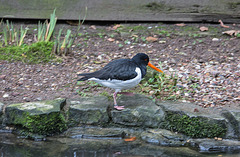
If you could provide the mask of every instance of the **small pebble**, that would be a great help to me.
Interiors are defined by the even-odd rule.
[[[200,65],[196,65],[195,68],[196,69],[198,70],[201,69]]]
[[[188,97],[189,95],[189,93],[184,93],[184,95]]]
[[[5,93],[2,97],[5,98],[9,97],[9,94]]]
[[[219,39],[217,38],[213,38],[212,41],[219,41]]]
[[[165,44],[167,42],[165,41],[159,41],[160,44]]]

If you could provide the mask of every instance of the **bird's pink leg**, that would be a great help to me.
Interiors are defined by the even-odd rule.
[[[118,92],[114,92],[113,96],[114,102],[114,108],[118,110],[121,110],[125,109],[124,106],[118,106],[116,101],[117,93]]]

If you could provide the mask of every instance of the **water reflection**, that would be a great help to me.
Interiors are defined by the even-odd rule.
[[[190,149],[186,147],[164,147],[146,144],[132,143],[128,143],[116,145],[106,144],[107,143],[101,144],[100,140],[78,139],[68,139],[59,137],[57,138],[48,138],[47,141],[36,141],[19,138],[11,133],[0,133],[0,151],[1,157],[118,157],[116,156],[123,157],[194,157],[203,157],[207,156],[212,157],[222,156],[227,157],[236,157],[240,154],[202,154],[194,150]]]

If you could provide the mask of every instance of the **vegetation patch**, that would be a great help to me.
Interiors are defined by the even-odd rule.
[[[164,125],[165,128],[171,130],[179,132],[191,137],[196,138],[204,138],[208,137],[209,138],[220,137],[224,137],[226,134],[227,129],[225,128],[224,128],[218,124],[213,124],[203,120],[203,119],[196,117],[190,117],[186,115],[177,113],[173,113],[169,112],[171,113],[167,113],[166,120],[167,121]]]
[[[139,85],[142,93],[145,94],[149,94],[159,99],[166,100],[175,100],[180,98],[180,95],[177,95],[176,92],[180,90],[181,90],[177,85],[178,76],[174,73],[173,73],[170,75],[163,74],[156,72],[149,68],[148,67],[148,72],[147,74]]]
[[[34,43],[31,45],[25,45],[25,44],[21,46],[12,46],[0,47],[0,60],[17,61],[21,61],[25,63],[45,63],[49,62],[54,59],[55,59],[55,56],[51,54],[54,43],[52,42],[47,42],[43,41],[41,42]]]

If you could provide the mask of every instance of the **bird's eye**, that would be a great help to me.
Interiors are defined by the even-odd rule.
[[[144,61],[147,61],[147,59],[144,59]]]

